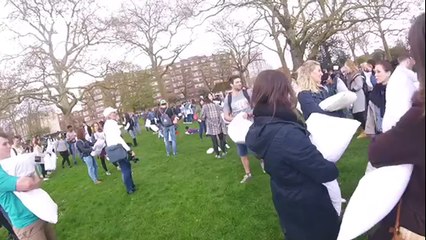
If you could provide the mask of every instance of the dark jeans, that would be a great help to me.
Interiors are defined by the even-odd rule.
[[[103,156],[98,157],[100,158],[102,167],[103,168],[105,172],[109,172],[108,171],[106,164],[106,158],[107,157]]]
[[[47,173],[45,169],[45,164],[43,163],[40,164],[41,169],[41,173],[43,177],[44,178],[45,178]]]
[[[199,133],[200,139],[203,139],[203,135],[205,134],[206,130],[206,125],[205,121],[198,122],[199,124]]]
[[[127,158],[117,162],[120,167],[122,174],[123,183],[124,183],[127,192],[134,191],[135,189],[135,185],[133,181],[131,165]]]
[[[365,129],[366,120],[365,117],[365,112],[358,112],[360,113],[355,113],[353,114],[353,118],[361,123],[361,126],[364,131]]]
[[[15,235],[14,230],[13,232],[13,227],[11,225],[9,221],[6,217],[7,216],[3,215],[3,211],[0,211],[0,226],[3,226],[7,230],[9,234],[14,235]]]
[[[224,135],[225,134],[221,133],[218,135],[211,135],[211,138],[213,143],[213,147],[216,153],[216,155],[219,155],[220,153],[218,148],[220,143],[220,147],[223,153],[227,152],[226,151],[226,148],[224,139]],[[219,143],[218,141],[219,138]]]
[[[69,167],[71,166],[69,158],[69,154],[70,155],[68,151],[62,151],[64,152],[59,152],[63,159],[62,164],[62,168],[63,166],[64,168],[65,162],[67,163]]]

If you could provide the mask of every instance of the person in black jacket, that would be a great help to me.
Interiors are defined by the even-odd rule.
[[[130,117],[129,113],[125,113],[124,115],[125,121],[125,128],[128,132],[132,138],[133,142],[133,146],[137,147],[135,146],[139,145],[137,144],[136,133],[136,127],[135,123],[131,117]]]
[[[76,147],[80,154],[83,160],[86,164],[88,169],[88,174],[89,176],[95,184],[97,184],[101,183],[98,178],[98,168],[97,163],[95,159],[91,154],[93,150],[93,143],[92,143],[85,139],[85,132],[84,128],[79,128],[77,131],[77,138]]]
[[[337,179],[338,171],[335,164],[324,159],[322,155],[310,141],[307,131],[296,113],[296,97],[290,82],[284,74],[275,70],[266,70],[259,74],[254,84],[252,99],[254,120],[254,124],[250,128],[246,138],[246,143],[251,150],[264,160],[265,171],[270,175],[270,182],[273,200],[286,240],[336,240],[340,225],[337,213],[333,207],[327,188],[322,184]]]

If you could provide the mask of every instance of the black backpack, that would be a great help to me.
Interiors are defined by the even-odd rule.
[[[230,92],[227,97],[229,109],[230,109],[230,113],[232,113],[232,109],[231,104],[232,106],[232,92]],[[248,90],[244,90],[244,89],[242,90],[243,94],[249,103],[250,105],[250,97],[247,91]]]
[[[168,107],[164,112],[160,113],[159,119],[161,122],[161,123],[164,127],[168,127],[173,125],[173,122],[167,113]]]
[[[361,76],[363,80],[363,84],[362,89],[364,93],[364,94],[367,98],[369,92],[368,90],[368,86],[367,84],[365,75],[362,73],[356,73],[350,82],[350,83],[348,87],[350,88],[352,84],[357,77]],[[352,91],[351,88],[350,90]]]

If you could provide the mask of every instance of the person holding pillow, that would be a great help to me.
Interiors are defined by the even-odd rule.
[[[312,113],[320,113],[332,116],[339,117],[344,117],[343,111],[328,112],[321,109],[319,103],[325,99],[330,96],[330,93],[326,90],[322,84],[322,77],[323,73],[320,65],[317,61],[308,60],[298,69],[298,73],[297,82],[299,88],[298,99],[305,120],[307,120]]]
[[[339,220],[338,215],[332,204],[327,188],[322,184],[335,180],[338,176],[338,170],[334,163],[327,161],[312,143],[309,138],[309,134],[298,118],[296,111],[297,100],[290,81],[282,72],[274,70],[266,70],[259,74],[254,84],[252,98],[254,121],[246,137],[246,144],[255,154],[264,160],[265,171],[270,175],[270,182],[274,205],[279,217],[282,229],[286,239],[304,239],[327,240],[336,239],[339,231]]]
[[[365,132],[367,135],[372,136],[382,133],[382,123],[383,117],[385,113],[386,101],[386,90],[387,84],[389,80],[393,70],[392,64],[386,61],[382,61],[377,63],[375,67],[376,73],[376,83],[369,95],[369,101],[368,105]]]

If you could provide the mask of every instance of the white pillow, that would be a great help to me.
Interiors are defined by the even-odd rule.
[[[337,179],[334,180],[330,182],[324,183],[322,184],[327,187],[327,190],[329,194],[332,204],[336,211],[339,216],[341,215],[341,212],[342,200],[340,187],[338,182]]]
[[[310,140],[317,148],[322,154],[325,159],[332,162],[337,162],[341,157],[350,143],[355,133],[360,125],[360,122],[355,120],[335,117],[329,116],[324,114],[316,113],[312,113],[306,122],[308,130],[310,134]]]
[[[158,132],[159,130],[159,129],[156,125],[152,124],[153,125],[150,125],[151,130],[155,132]]]
[[[344,109],[348,107],[356,101],[357,97],[355,93],[350,91],[345,91],[337,93],[336,94],[327,98],[321,102],[319,104],[320,108],[324,110],[325,111],[332,112]]]
[[[246,136],[250,127],[253,123],[252,121],[248,120],[243,117],[247,114],[243,112],[239,113],[239,115],[238,113],[230,123],[228,127],[228,134],[232,141],[233,141],[238,144],[244,144]]]
[[[51,154],[46,153],[44,157],[45,170],[48,171],[52,171],[56,170],[57,162],[57,155],[54,153],[49,153]]]
[[[387,215],[396,205],[405,191],[410,179],[413,168],[413,164],[405,164],[402,165],[382,167],[372,171],[362,177],[346,208],[344,213],[340,230],[338,240],[350,240],[356,238],[370,229]]]
[[[101,154],[102,150],[106,145],[105,140],[99,138],[95,143],[93,147],[93,149],[91,153],[91,156],[99,156]]]
[[[25,192],[19,192],[15,191],[14,193],[29,210],[39,218],[50,223],[56,224],[58,220],[58,206],[52,199],[47,192],[40,188]],[[35,154],[23,154],[17,156],[6,159],[0,161],[0,164],[5,172],[12,176],[22,177],[23,176],[29,176],[35,173]]]

